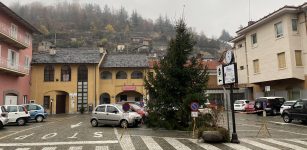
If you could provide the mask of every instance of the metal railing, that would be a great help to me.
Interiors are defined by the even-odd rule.
[[[9,71],[16,72],[24,74],[29,74],[29,72],[30,68],[24,65],[19,64],[15,64],[17,63],[11,61],[6,58],[2,57],[0,57],[0,68],[4,68],[4,69]]]
[[[11,28],[11,27],[6,24],[2,22],[0,22],[0,34],[3,34],[20,43],[26,46],[29,46],[29,43],[30,41],[27,42],[26,40],[26,36],[21,34],[19,33],[22,33],[18,31],[18,30],[17,28],[17,33],[12,33]]]

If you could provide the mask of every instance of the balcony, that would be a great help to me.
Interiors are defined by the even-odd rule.
[[[4,72],[10,74],[20,76],[24,76],[29,74],[29,70],[30,70],[29,68],[23,65],[17,64],[15,64],[10,61],[6,58],[2,57],[0,57],[0,72]]]
[[[9,44],[10,45],[15,47],[19,49],[23,49],[27,48],[29,44],[28,45],[25,41],[25,36],[17,33],[17,35],[16,33],[14,37],[14,34],[11,34],[11,28],[5,24],[4,24],[0,22],[0,41],[3,41]]]

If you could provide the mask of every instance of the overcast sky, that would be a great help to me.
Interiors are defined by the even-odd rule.
[[[257,20],[274,11],[286,5],[297,6],[303,4],[304,0],[65,0],[71,2],[76,1],[83,3],[97,3],[103,7],[106,3],[110,8],[118,9],[122,6],[125,7],[129,14],[134,10],[141,14],[145,18],[149,18],[155,20],[160,15],[167,15],[173,22],[182,16],[184,9],[184,14],[188,26],[193,27],[198,32],[202,31],[209,37],[219,37],[223,28],[224,29],[234,36],[240,25],[246,26],[249,19]],[[55,2],[63,2],[64,0],[0,0],[0,1],[9,6],[12,3],[18,1],[23,4],[31,2],[38,1],[49,5]]]

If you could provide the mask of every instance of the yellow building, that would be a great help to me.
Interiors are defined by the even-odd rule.
[[[88,49],[59,49],[59,50],[47,52],[38,52],[33,54],[31,78],[31,100],[45,107],[48,113],[52,112],[52,114],[67,113],[75,113],[83,107],[87,111],[99,104],[106,103],[115,103],[121,101],[141,101],[147,97],[146,91],[144,87],[144,78],[149,68],[147,56],[144,54],[107,54],[98,50]]]

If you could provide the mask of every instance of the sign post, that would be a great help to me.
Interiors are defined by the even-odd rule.
[[[122,106],[122,108],[124,112],[124,118],[126,119],[127,117],[127,121],[129,116],[128,112],[130,109],[130,104],[126,102],[126,104],[125,102]],[[120,140],[121,140],[124,134],[128,127],[128,122],[127,122],[126,126],[123,127],[123,131],[121,135]]]
[[[223,65],[219,65],[218,67],[217,65],[217,84],[219,85],[223,85],[224,83],[224,76],[223,69]]]
[[[193,123],[192,121],[193,127],[193,135],[192,135],[194,139],[196,128],[196,117],[198,117],[198,115],[199,103],[197,102],[191,102],[190,106],[191,110],[191,116],[193,119]]]

